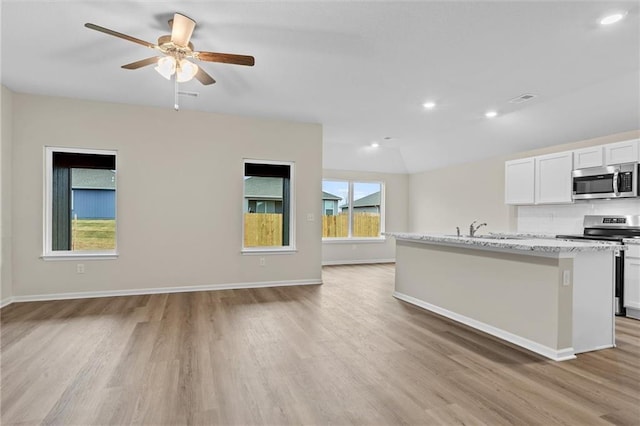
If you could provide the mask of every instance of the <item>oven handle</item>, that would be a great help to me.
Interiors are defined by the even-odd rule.
[[[617,168],[614,172],[613,177],[613,192],[617,195],[619,195],[619,186],[618,182],[619,176],[619,171]]]

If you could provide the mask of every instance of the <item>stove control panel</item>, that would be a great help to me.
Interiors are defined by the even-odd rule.
[[[602,221],[602,223],[607,224],[626,224],[627,222],[626,217],[604,217]]]
[[[640,230],[640,215],[585,215],[583,223],[585,229],[590,228],[617,229],[629,229]]]

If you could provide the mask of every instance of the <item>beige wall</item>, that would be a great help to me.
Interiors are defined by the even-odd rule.
[[[398,253],[395,289],[399,294],[409,296],[437,307],[523,338],[553,350],[565,350],[572,347],[572,286],[562,286],[561,271],[573,269],[572,260],[475,249],[418,243],[400,240],[397,247]],[[499,275],[491,272],[500,270]]]
[[[350,171],[324,170],[323,178],[330,179],[359,180],[364,182],[369,181],[377,181],[385,183],[385,230],[390,232],[394,231],[399,232],[406,231],[408,226],[408,188],[409,176],[405,174],[397,174]],[[383,242],[324,242],[322,246],[322,260],[324,264],[355,263],[390,261],[395,260],[395,242],[393,238],[388,238]]]
[[[12,92],[1,85],[0,128],[0,247],[0,305],[9,301],[12,296],[12,258],[11,253],[12,219],[12,197],[11,195],[12,175]]]
[[[123,105],[28,95],[15,93],[13,97],[13,194],[21,194],[14,199],[13,296],[53,294],[73,292],[125,290],[166,287],[248,283],[283,282],[321,279],[321,222],[306,220],[307,214],[321,211],[322,145],[322,125],[257,119],[197,112]],[[45,261],[41,260],[43,228],[43,151],[45,145],[118,150],[117,226],[119,259],[115,260]],[[259,256],[241,254],[242,224],[243,158],[295,161],[295,172],[297,253],[265,256],[266,266],[259,266]],[[85,264],[85,274],[76,274],[76,263]]]
[[[409,175],[409,230],[413,232],[432,232],[455,233],[456,226],[460,226],[463,233],[468,233],[468,226],[474,220],[489,223],[485,230],[489,232],[516,231],[517,207],[504,205],[504,162],[507,160],[570,150],[590,146],[632,139],[640,136],[640,131],[632,131],[604,137],[581,141],[500,157]]]

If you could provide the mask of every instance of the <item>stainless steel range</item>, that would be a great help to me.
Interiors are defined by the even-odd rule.
[[[640,215],[586,215],[583,222],[584,230],[583,235],[557,235],[556,238],[574,240],[585,240],[608,241],[624,244],[623,240],[629,238],[640,238]],[[625,315],[624,302],[624,250],[616,250],[615,281],[615,313],[620,316]]]

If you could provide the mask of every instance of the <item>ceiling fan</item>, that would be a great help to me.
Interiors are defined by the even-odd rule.
[[[176,97],[177,95],[177,83],[188,81],[195,77],[202,85],[209,85],[215,83],[214,79],[201,68],[190,60],[196,60],[208,62],[216,62],[249,66],[253,66],[255,61],[253,56],[201,51],[195,51],[190,39],[196,25],[195,21],[188,17],[177,12],[172,19],[168,21],[171,31],[171,35],[163,35],[158,38],[157,44],[152,43],[90,23],[85,23],[85,27],[136,43],[160,52],[161,56],[154,56],[121,66],[122,68],[132,70],[155,64],[155,70],[169,80],[174,77],[176,84]]]

